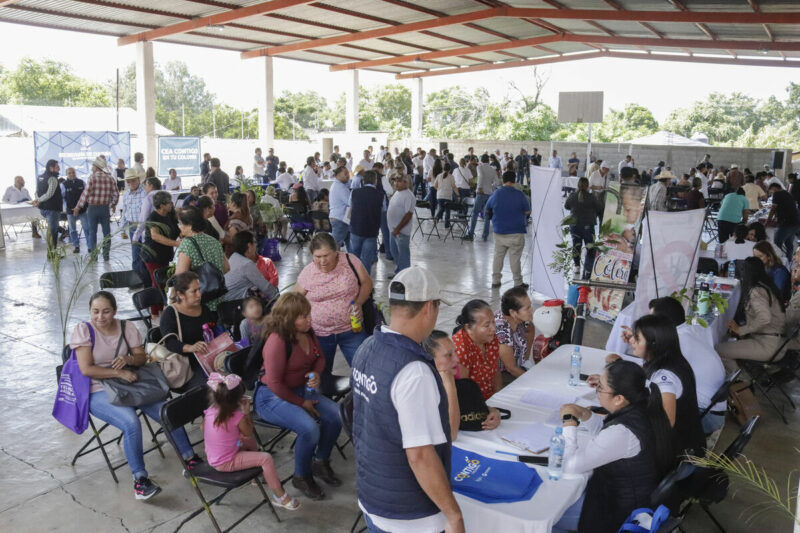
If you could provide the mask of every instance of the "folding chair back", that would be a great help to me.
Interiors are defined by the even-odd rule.
[[[758,416],[753,416],[746,424],[741,427],[737,437],[725,450],[722,455],[727,458],[732,459],[736,459],[743,453],[744,449],[751,439],[754,428],[760,417]]]
[[[696,271],[698,273],[706,274],[712,271],[716,276],[718,273],[719,266],[715,259],[711,258],[706,258],[702,257],[698,259],[698,263]]]
[[[142,287],[142,282],[140,276],[133,270],[126,270],[128,271],[108,272],[102,274],[99,281],[101,289],[129,289]]]
[[[349,392],[339,404],[339,412],[342,423],[342,427],[349,438],[352,438],[353,418],[353,393]]]
[[[701,419],[705,417],[715,404],[722,402],[728,398],[731,386],[741,373],[743,369],[738,369],[729,375],[720,386],[714,394],[711,399],[708,406],[701,412],[700,417]]]
[[[243,300],[233,300],[231,301],[225,301],[220,303],[217,308],[219,323],[223,325],[232,335],[236,341],[241,340],[241,335],[239,330],[239,326],[243,318],[241,307]]]
[[[167,285],[168,279],[167,272],[169,268],[165,266],[155,270],[153,273],[153,276],[158,287],[165,289]]]
[[[138,318],[128,320],[143,320],[149,329],[152,327],[151,318],[148,308],[152,306],[162,306],[166,304],[164,292],[160,288],[154,287],[149,287],[133,294],[132,299],[134,306],[139,314]]]
[[[317,210],[313,210],[309,212],[315,227],[314,231],[329,231],[331,227],[329,213],[325,211]]]
[[[163,336],[160,327],[156,326],[151,328],[146,332],[145,341],[147,343],[156,343],[160,342]]]

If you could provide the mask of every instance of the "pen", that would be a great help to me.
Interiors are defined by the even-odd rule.
[[[516,457],[519,455],[516,453],[496,450],[495,453],[499,454],[508,455]]]

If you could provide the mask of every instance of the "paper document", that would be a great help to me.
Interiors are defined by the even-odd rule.
[[[568,394],[547,392],[536,390],[529,390],[522,395],[521,401],[525,404],[544,409],[560,409],[562,405],[576,402],[578,396]]]
[[[501,439],[513,446],[522,450],[537,454],[542,452],[548,449],[551,436],[553,435],[553,429],[541,423],[536,423],[501,435]]]

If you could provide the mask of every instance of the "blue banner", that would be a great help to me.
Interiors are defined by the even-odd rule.
[[[179,177],[184,176],[200,176],[200,158],[201,154],[200,141],[200,137],[185,137],[165,136],[158,138],[158,164],[157,175],[160,177],[169,177],[169,169],[175,169]]]
[[[111,169],[115,169],[119,159],[123,159],[127,168],[130,163],[130,132],[97,132],[85,131],[69,132],[58,131],[54,132],[34,132],[34,141],[36,177],[45,172],[47,161],[51,159],[57,160],[61,168],[61,175],[65,175],[66,169],[70,167],[74,168],[78,177],[87,178],[91,172],[92,163],[99,155],[104,155]]]

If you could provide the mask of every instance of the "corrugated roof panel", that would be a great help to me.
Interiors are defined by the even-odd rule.
[[[186,0],[161,0],[157,3],[149,0],[114,0],[114,4],[122,6],[128,6],[132,8],[140,8],[160,10],[167,12],[181,13],[187,16],[195,17],[224,11],[227,9],[201,4],[203,3],[193,2]],[[236,0],[226,0],[226,3],[236,4]],[[129,12],[136,13],[133,9],[128,9]]]
[[[777,40],[798,40],[800,37],[800,25],[778,24],[768,26]]]
[[[332,1],[323,1],[324,4],[354,12],[404,23],[427,19],[432,17],[424,13],[409,10],[395,5],[374,0],[334,0]],[[281,10],[279,12],[300,18],[306,17],[323,20],[333,17],[345,17],[341,25],[359,24],[354,21],[350,22],[351,17],[328,10],[301,5]],[[363,19],[367,21],[360,29],[385,26],[379,22]]]
[[[587,49],[587,45],[581,43],[565,42],[558,42],[556,43],[550,43],[546,45],[546,47],[555,51],[562,53],[568,53],[580,51],[584,51]]]
[[[119,24],[101,23],[71,18],[63,16],[37,13],[26,11],[7,9],[0,9],[0,18],[10,21],[61,28],[65,30],[95,32],[119,35],[140,31],[144,28]]]
[[[177,35],[171,36],[165,40],[187,44],[202,46],[208,46],[238,51],[247,50],[259,46],[253,43],[245,43],[228,39],[222,36],[216,36],[209,34],[193,34],[186,33]]]
[[[404,55],[420,53],[424,53],[426,51],[410,44],[414,41],[408,38],[404,35],[389,37],[391,41],[385,40],[380,38],[376,39],[369,39],[361,41],[356,41],[358,45],[373,49],[380,50],[386,53],[386,55]],[[397,41],[408,44],[403,46],[394,42]]]
[[[275,24],[298,24],[291,21],[283,21],[278,17],[283,16],[287,16],[300,21],[304,20],[346,28],[361,31],[367,29],[384,26],[384,25],[378,22],[355,16],[353,16],[307,5],[302,5],[278,11],[274,16],[262,17],[261,23],[265,23],[269,25]],[[325,35],[333,35],[337,33],[337,30],[330,28],[326,29],[322,28],[322,34],[315,33],[314,36]],[[283,26],[281,29],[287,31],[293,31]]]
[[[648,24],[663,34],[668,38],[704,39],[708,39],[707,35],[698,27],[694,24],[686,23],[668,23],[650,22]]]
[[[479,45],[492,43],[502,39],[495,35],[481,30],[475,29],[462,25],[453,25],[434,30],[438,33],[469,43],[469,45]]]
[[[653,37],[654,34],[636,22],[630,21],[600,21],[598,24],[613,33],[621,36],[638,37]]]
[[[498,31],[504,34],[520,39],[553,34],[551,32],[524,20],[515,18],[509,18],[507,17],[475,22],[474,24]]]
[[[12,10],[23,11],[27,8],[49,11],[55,14],[66,16],[75,15],[83,15],[121,22],[132,22],[138,24],[157,26],[162,26],[181,22],[186,19],[167,16],[120,9],[99,5],[88,5],[84,3],[67,0],[27,0],[7,6]]]

